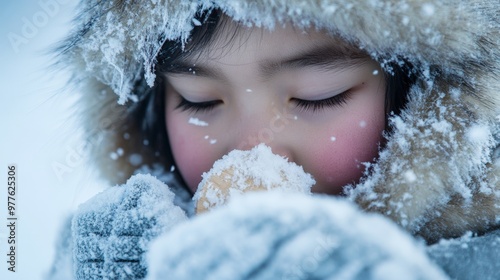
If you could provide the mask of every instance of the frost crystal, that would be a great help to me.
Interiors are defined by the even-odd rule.
[[[406,26],[409,24],[410,20],[408,16],[404,16],[402,20],[402,24]]]
[[[113,160],[117,160],[119,157],[117,153],[113,152],[111,153],[110,154],[110,158]]]
[[[188,122],[190,124],[192,124],[198,126],[208,126],[208,123],[198,119],[199,118],[195,118],[191,117]]]
[[[139,154],[134,153],[129,156],[129,161],[132,166],[137,166],[141,165],[143,160],[141,155]]]
[[[406,181],[411,182],[417,181],[415,180],[417,179],[416,175],[413,170],[407,170],[404,175],[404,176],[406,180]]]
[[[435,12],[435,6],[433,4],[429,3],[425,3],[422,7],[422,15],[429,17],[431,17]]]
[[[200,21],[194,18],[192,20],[194,25],[197,26],[201,26],[202,24]]]
[[[477,125],[472,127],[468,130],[467,134],[469,141],[473,142],[474,143],[479,143],[488,141],[490,134],[489,130],[487,126],[486,126]]]

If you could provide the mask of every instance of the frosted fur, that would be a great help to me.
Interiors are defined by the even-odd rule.
[[[82,2],[82,17],[79,21],[92,23],[93,33],[87,31],[88,26],[81,27],[69,43],[71,48],[70,53],[65,59],[82,59],[85,66],[85,70],[113,89],[119,96],[119,104],[138,99],[132,87],[143,75],[149,86],[153,85],[155,77],[153,64],[161,47],[166,40],[180,40],[185,43],[190,32],[196,23],[193,19],[197,10],[209,10],[218,7],[234,19],[246,25],[273,29],[278,24],[289,22],[299,27],[314,26],[327,29],[359,44],[375,57],[387,61],[395,59],[401,55],[410,59],[439,65],[455,74],[466,74],[455,69],[460,60],[472,60],[480,63],[481,57],[486,59],[484,46],[478,45],[478,41],[491,38],[492,29],[500,27],[497,19],[493,18],[495,11],[490,9],[489,1],[435,1],[424,3],[420,1],[307,1],[282,1],[270,0],[244,1],[172,1],[150,0],[138,5],[116,0],[103,3],[92,1]],[[487,46],[489,42],[480,42]],[[103,12],[110,10],[99,18]],[[486,24],[491,28],[484,28]]]
[[[423,236],[428,240],[461,235],[467,231],[485,231],[500,224],[500,185],[498,181],[500,170],[494,156],[500,134],[499,125],[500,60],[499,55],[500,6],[497,0],[454,1],[450,0],[431,1],[403,0],[384,1],[378,0],[322,0],[188,1],[83,1],[73,36],[65,41],[60,63],[73,67],[76,81],[82,91],[82,112],[88,136],[96,135],[96,124],[102,124],[98,144],[88,146],[100,173],[113,183],[122,183],[138,168],[127,160],[130,154],[143,154],[143,164],[153,164],[156,158],[146,155],[147,150],[141,142],[123,140],[124,133],[137,134],[140,128],[128,126],[126,106],[111,106],[141,99],[155,81],[155,58],[165,40],[177,39],[185,43],[191,29],[200,22],[192,20],[197,10],[221,9],[231,17],[245,25],[263,27],[271,29],[283,24],[292,24],[298,28],[312,26],[325,29],[357,45],[378,61],[387,72],[392,73],[388,62],[411,62],[417,79],[407,106],[400,115],[391,118],[392,132],[378,160],[370,166],[359,184],[348,191],[348,196],[366,210],[379,212],[388,216],[412,233]],[[113,160],[108,156],[119,148],[123,148],[125,156]]]
[[[418,233],[430,239],[439,239],[445,226],[448,235],[460,235],[468,228],[483,231],[498,219],[499,193],[497,181],[488,177],[491,150],[496,146],[490,126],[479,121],[471,121],[465,105],[460,100],[447,96],[443,93],[423,95],[418,91],[413,91],[410,96],[413,100],[401,116],[391,118],[395,131],[390,137],[386,148],[381,152],[379,160],[370,167],[370,175],[365,177],[362,182],[349,190],[349,196],[364,208],[382,213],[392,218],[413,233]],[[480,125],[482,137],[470,137],[470,131],[478,129]],[[434,110],[425,109],[426,104],[433,104]],[[493,203],[492,207],[485,207],[490,199]]]

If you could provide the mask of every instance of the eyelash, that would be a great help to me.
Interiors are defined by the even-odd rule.
[[[222,103],[222,101],[218,100],[203,102],[191,102],[182,97],[180,97],[181,99],[180,103],[176,106],[176,109],[180,109],[183,111],[188,111],[196,113],[208,112],[215,108],[218,105]]]
[[[296,103],[296,107],[300,107],[302,110],[316,112],[323,109],[333,107],[340,107],[346,104],[350,97],[350,90],[349,90],[336,95],[325,99],[319,100],[305,100],[294,98],[293,99]],[[176,109],[180,109],[183,111],[188,111],[198,113],[208,112],[214,109],[218,105],[222,103],[222,101],[218,100],[209,101],[205,102],[191,102],[180,96],[181,100],[180,102],[176,107]]]
[[[344,105],[346,105],[350,97],[350,89],[341,93],[331,97],[325,99],[319,100],[306,100],[298,99],[294,98],[293,100],[296,102],[296,106],[305,111],[310,111],[315,112],[326,108],[337,107],[341,107]]]

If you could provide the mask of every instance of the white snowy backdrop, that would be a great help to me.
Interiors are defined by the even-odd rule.
[[[46,54],[52,45],[63,37],[71,26],[71,20],[76,0],[24,0],[18,1],[2,0],[0,6],[0,86],[0,272],[0,279],[43,279],[44,274],[49,270],[54,254],[54,246],[63,218],[80,203],[98,191],[104,185],[95,179],[95,174],[88,168],[84,157],[79,152],[84,141],[79,138],[80,132],[74,118],[73,105],[77,101],[75,93],[61,91],[68,76],[57,72],[50,68],[51,56]],[[7,226],[7,166],[14,163],[17,167],[16,210],[17,221],[16,236],[17,252],[15,273],[8,271],[7,254],[9,232]]]

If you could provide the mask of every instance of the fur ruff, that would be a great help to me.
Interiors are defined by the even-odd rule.
[[[278,24],[291,23],[298,27],[314,26],[325,29],[363,48],[389,72],[389,62],[398,62],[402,57],[416,68],[417,81],[411,92],[408,104],[401,114],[390,119],[393,130],[378,160],[370,166],[359,184],[348,189],[348,197],[364,209],[386,215],[413,234],[422,236],[431,242],[443,237],[459,236],[468,231],[483,232],[500,225],[500,171],[493,155],[500,135],[497,117],[500,113],[500,5],[498,0],[455,1],[451,0],[429,1],[407,0],[403,1],[327,0],[257,0],[253,1],[233,0],[194,1],[166,0],[142,1],[124,0],[102,1],[81,1],[79,17],[75,21],[76,27],[61,49],[60,63],[69,67],[82,94],[81,112],[92,158],[101,174],[112,183],[123,183],[137,167],[126,156],[113,161],[108,155],[120,147],[128,155],[141,155],[142,163],[153,164],[156,160],[152,151],[142,143],[144,139],[137,136],[139,129],[128,124],[127,106],[117,105],[137,101],[155,82],[154,66],[156,55],[166,40],[180,40],[185,43],[196,21],[192,20],[197,11],[219,8],[232,18],[246,25],[273,29]]]

